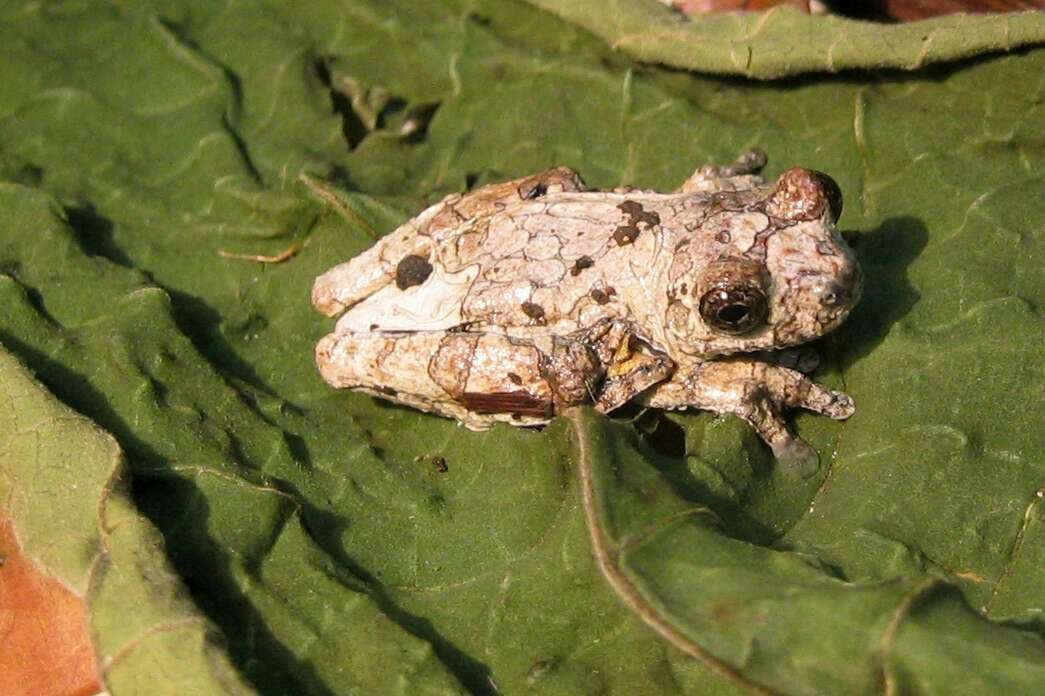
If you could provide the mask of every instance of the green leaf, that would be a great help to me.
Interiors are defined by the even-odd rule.
[[[22,240],[40,265],[62,271],[62,282],[97,292],[110,304],[74,303],[89,318],[60,325],[32,290],[19,278],[0,275],[0,292],[8,321],[2,341],[22,353],[72,405],[91,414],[121,439],[130,453],[136,500],[167,535],[168,551],[190,589],[202,582],[210,594],[196,601],[218,601],[225,616],[241,621],[241,635],[226,630],[233,658],[244,661],[278,652],[282,663],[270,678],[290,689],[327,680],[364,691],[444,694],[460,692],[456,681],[433,656],[430,644],[405,633],[353,573],[318,551],[302,525],[303,501],[286,489],[291,486],[240,460],[296,462],[292,441],[205,363],[173,322],[168,294],[144,282],[140,274],[84,254],[77,246],[73,230],[56,214],[57,205],[46,195],[19,185],[1,184],[0,226],[27,234]],[[120,472],[121,455],[111,437],[48,396],[9,358],[1,383],[18,399],[10,410],[10,486],[19,505],[12,516],[31,556],[87,596],[102,659],[114,659],[105,679],[113,693],[151,692],[157,666],[179,677],[170,685],[173,693],[229,693],[242,688],[227,666],[208,680],[207,661],[226,662],[203,638],[207,627],[163,566],[161,545],[124,500],[111,498],[109,489]],[[90,468],[71,465],[76,453],[97,451]],[[284,644],[309,656],[308,663],[286,654]],[[76,490],[75,507],[58,501]],[[343,625],[357,628],[345,640]],[[70,419],[76,427],[59,427]]]
[[[1014,690],[1040,674],[1045,443],[1036,415],[1043,396],[1042,99],[1045,51],[1033,50],[913,72],[811,77],[774,83],[721,80],[634,63],[580,28],[517,1],[224,3],[138,1],[114,5],[59,3],[0,10],[0,59],[9,78],[0,97],[0,237],[0,339],[56,397],[112,434],[127,454],[132,504],[162,533],[167,557],[199,609],[224,635],[231,664],[260,693],[736,693],[740,687],[660,637],[614,594],[592,556],[576,465],[583,460],[624,478],[599,484],[612,535],[660,523],[679,509],[709,508],[722,525],[674,522],[627,553],[621,567],[675,629],[758,685],[795,692],[873,691],[880,676],[903,690],[952,693]],[[771,176],[797,163],[831,173],[847,197],[843,218],[867,276],[865,297],[846,325],[818,345],[824,361],[817,378],[854,395],[858,413],[844,425],[800,414],[795,427],[821,454],[821,470],[807,481],[785,476],[743,422],[701,414],[644,415],[583,426],[607,451],[585,459],[572,424],[471,433],[446,420],[329,388],[316,376],[311,347],[332,325],[308,304],[312,279],[445,193],[558,164],[573,166],[593,185],[673,188],[700,164],[726,161],[753,144],[769,152]],[[53,544],[77,536],[66,527],[22,526],[41,537],[33,552],[56,573],[85,553]],[[111,691],[126,694],[155,671],[138,665]],[[218,253],[275,255],[300,250],[282,264],[258,264]],[[125,593],[112,594],[94,621],[118,620]],[[89,491],[90,472],[72,469],[78,487]],[[34,490],[25,471],[7,485]]]
[[[135,510],[125,491],[123,454],[111,436],[49,395],[9,352],[0,348],[0,475],[0,498],[20,535],[24,551],[87,602],[95,648],[106,683],[114,693],[148,692],[158,694],[244,694],[251,693],[228,660],[211,623],[198,612],[164,557],[162,540],[155,529]],[[9,287],[10,278],[0,282]]]
[[[767,79],[813,72],[836,72],[852,69],[897,68],[911,71],[931,64],[990,53],[1006,51],[1045,43],[1045,14],[1035,11],[989,14],[954,13],[920,21],[891,24],[854,20],[838,16],[812,16],[786,4],[761,12],[731,12],[700,16],[681,15],[656,0],[527,0],[534,5],[582,27],[605,40],[614,49],[641,61],[706,72]]]
[[[1045,651],[1038,636],[998,626],[977,615],[938,575],[905,575],[855,583],[840,578],[822,559],[811,554],[757,546],[730,536],[710,507],[687,500],[674,491],[658,466],[660,455],[635,443],[633,430],[584,410],[570,415],[576,429],[585,509],[596,555],[603,572],[627,605],[680,650],[708,663],[724,678],[746,689],[774,693],[872,693],[883,686],[887,693],[919,681],[934,689],[946,682],[948,693],[1031,693],[1045,676]]]

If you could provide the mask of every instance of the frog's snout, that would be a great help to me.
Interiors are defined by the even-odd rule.
[[[783,173],[778,179],[775,187],[766,202],[766,212],[775,217],[796,222],[818,220],[826,211],[830,222],[834,224],[840,216],[843,208],[843,201],[840,188],[833,178],[822,172],[799,167],[795,167]]]

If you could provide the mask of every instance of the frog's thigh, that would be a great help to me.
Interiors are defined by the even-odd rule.
[[[334,387],[359,389],[400,403],[455,418],[474,430],[488,427],[496,420],[519,425],[535,425],[547,422],[555,411],[555,390],[544,375],[547,356],[531,342],[516,340],[499,334],[438,331],[413,332],[349,332],[330,334],[317,344],[316,360],[323,378]]]

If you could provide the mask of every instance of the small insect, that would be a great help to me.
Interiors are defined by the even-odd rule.
[[[672,193],[625,188],[608,191],[589,190],[575,171],[562,167],[448,197],[418,214],[363,253],[318,277],[312,292],[313,305],[327,316],[339,316],[335,330],[318,343],[315,360],[324,379],[335,387],[350,388],[455,419],[477,431],[500,421],[522,426],[542,425],[567,407],[585,403],[607,413],[630,401],[665,409],[697,408],[746,418],[781,460],[808,459],[812,450],[789,432],[782,419],[783,408],[801,407],[841,420],[854,413],[853,400],[767,358],[767,352],[800,345],[830,332],[844,320],[860,296],[860,273],[854,255],[834,228],[843,203],[837,183],[821,172],[794,167],[769,184],[758,175],[766,155],[753,150],[726,167],[703,166]]]

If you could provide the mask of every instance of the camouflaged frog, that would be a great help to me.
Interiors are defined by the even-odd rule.
[[[842,206],[839,188],[828,175],[793,167],[768,185],[756,174],[766,162],[763,153],[752,150],[727,167],[702,166],[673,194],[625,188],[608,191],[589,190],[573,170],[561,168],[451,196],[421,212],[367,251],[321,275],[315,282],[311,299],[318,310],[341,319],[315,350],[319,369],[325,381],[456,419],[471,429],[484,429],[499,421],[522,426],[542,425],[567,407],[587,403],[606,413],[629,401],[666,409],[696,408],[737,415],[752,424],[780,460],[808,459],[812,449],[789,433],[781,417],[783,408],[802,407],[841,420],[854,413],[853,400],[767,358],[765,352],[803,344],[829,332],[843,321],[859,297],[860,273],[853,255],[834,227]]]

